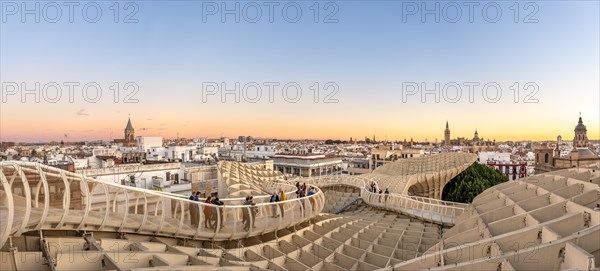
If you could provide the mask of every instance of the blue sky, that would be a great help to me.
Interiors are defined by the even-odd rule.
[[[18,96],[9,96],[2,104],[2,127],[0,134],[4,140],[48,140],[68,132],[74,138],[107,138],[108,129],[119,135],[128,115],[147,133],[173,136],[178,132],[185,136],[235,136],[246,133],[258,136],[336,138],[360,137],[373,135],[395,139],[410,138],[427,139],[442,138],[445,121],[449,120],[455,136],[470,136],[476,127],[484,137],[503,139],[550,139],[560,134],[569,139],[581,111],[591,138],[600,138],[599,55],[599,1],[553,1],[519,2],[518,24],[514,22],[514,1],[496,1],[503,14],[496,23],[486,22],[481,7],[490,2],[477,2],[472,24],[467,18],[465,2],[425,2],[428,8],[456,3],[464,14],[457,23],[448,23],[443,16],[438,24],[430,14],[423,23],[419,12],[402,20],[403,6],[424,2],[377,1],[344,1],[319,3],[318,23],[314,23],[313,1],[297,1],[303,16],[295,23],[285,22],[280,7],[291,2],[277,2],[273,23],[268,22],[266,2],[232,1],[154,1],[132,2],[138,9],[133,17],[138,23],[123,23],[124,16],[134,9],[124,9],[126,2],[119,2],[120,12],[115,24],[112,9],[113,1],[98,2],[103,13],[97,23],[86,23],[80,12],[85,2],[75,8],[74,22],[70,23],[65,13],[57,23],[48,23],[43,16],[38,24],[30,14],[23,23],[18,15],[7,15],[7,2],[3,1],[0,49],[0,81],[33,84],[37,82],[98,82],[106,93],[98,103],[85,102],[78,96],[73,104],[61,99],[58,103],[19,101]],[[202,103],[202,82],[224,82],[228,84],[254,82],[296,82],[302,86],[303,98],[297,103],[284,102],[280,93],[271,104],[266,97],[257,103],[221,101],[215,96]],[[417,95],[402,102],[402,82],[425,82],[430,89],[439,81],[442,86],[450,82],[479,82],[474,102],[470,103],[464,95],[458,103],[435,102],[432,95],[423,103]],[[235,22],[233,15],[227,15],[223,23],[219,12],[202,20],[203,8],[214,3],[232,8],[236,3],[252,12],[253,3],[261,7],[263,15],[257,23]],[[108,88],[115,82],[134,82],[140,86],[135,104],[115,103]],[[339,87],[334,104],[314,103],[309,88],[315,83],[335,82]],[[511,88],[517,81],[521,89],[526,82],[534,82],[539,88],[535,96],[537,103],[522,103],[529,90],[521,90],[519,103],[514,103]],[[502,88],[502,99],[495,104],[482,100],[481,85],[496,81]],[[337,6],[334,23],[324,23],[325,16]],[[537,11],[532,18],[538,23],[523,23],[535,6]],[[66,119],[67,123],[57,128],[52,119]],[[30,8],[37,2],[42,7],[48,2],[29,1]],[[38,132],[25,122],[40,127]],[[10,112],[21,112],[18,118]]]

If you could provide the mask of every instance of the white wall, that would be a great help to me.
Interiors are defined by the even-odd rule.
[[[146,159],[150,161],[159,161],[166,160],[168,155],[167,152],[167,148],[161,147],[151,147],[146,150]]]
[[[485,164],[488,161],[509,162],[510,162],[510,153],[490,152],[479,152],[479,163]]]
[[[193,161],[194,158],[197,154],[197,147],[195,146],[169,146],[166,151],[167,157],[168,159],[173,160],[179,159],[183,162],[188,162]]]
[[[120,155],[118,152],[117,148],[94,148],[92,151],[93,156],[114,156],[119,157]]]
[[[246,151],[246,157],[248,158],[252,158],[267,159],[276,154],[275,150],[275,146],[267,145],[257,145]]]
[[[140,152],[147,152],[149,148],[158,147],[162,147],[163,145],[163,139],[162,137],[154,136],[138,136],[136,140],[137,140],[137,145],[139,153]]]
[[[120,184],[121,180],[125,180],[125,184],[129,186],[129,176],[134,176],[136,180],[136,187],[148,189],[152,189],[152,177],[154,176],[166,179],[166,173],[169,171],[170,175],[179,174],[179,179],[184,179],[184,171],[180,164],[158,164],[156,165],[131,165],[116,167],[111,169],[95,170],[84,170],[76,172],[97,179],[101,181]]]
[[[76,169],[80,169],[87,168],[88,166],[88,160],[87,158],[85,159],[72,159],[73,162]]]
[[[213,155],[218,155],[218,153],[219,147],[215,146],[205,146],[201,148],[201,154],[208,155],[215,154]]]

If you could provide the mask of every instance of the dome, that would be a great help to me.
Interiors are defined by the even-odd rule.
[[[580,116],[579,119],[578,123],[575,128],[575,132],[586,132],[587,130],[586,126],[583,124],[582,119]]]

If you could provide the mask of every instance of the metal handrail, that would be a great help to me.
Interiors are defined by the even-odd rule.
[[[420,197],[410,196],[395,193],[385,194],[381,194],[372,192],[367,189],[367,182],[373,182],[378,187],[377,181],[367,179],[362,177],[348,176],[327,176],[329,177],[314,178],[312,182],[323,187],[330,185],[350,185],[359,188],[361,191],[360,195],[364,202],[370,205],[391,209],[395,211],[417,217],[434,222],[449,225],[453,225],[456,218],[464,212],[469,204],[458,203]],[[394,205],[397,201],[401,204]]]
[[[9,161],[0,163],[0,208],[9,210],[0,216],[0,248],[12,236],[17,236],[24,232],[46,228],[59,229],[99,230],[136,233],[150,233],[155,235],[203,240],[223,240],[244,238],[261,234],[301,223],[318,215],[324,207],[324,194],[318,186],[311,184],[317,190],[313,195],[301,198],[292,198],[293,192],[286,193],[289,197],[286,201],[274,202],[259,202],[253,206],[237,204],[244,198],[227,199],[236,203],[218,206],[156,191],[106,182],[32,162]],[[286,190],[294,187],[286,183],[276,184]],[[23,219],[15,219],[16,213],[20,216],[24,212]],[[255,197],[260,199],[270,197],[270,195]],[[12,172],[11,176],[4,175]]]

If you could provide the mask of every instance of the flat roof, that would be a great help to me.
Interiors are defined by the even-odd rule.
[[[280,158],[291,159],[312,160],[326,159],[335,158],[344,158],[341,156],[334,155],[316,154],[277,154],[270,157],[273,158]]]

